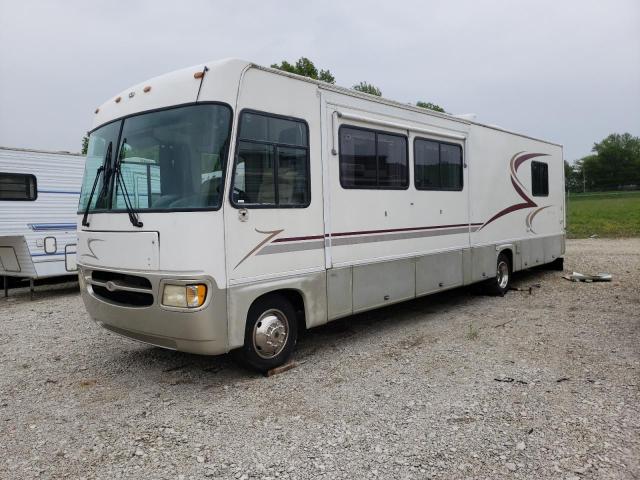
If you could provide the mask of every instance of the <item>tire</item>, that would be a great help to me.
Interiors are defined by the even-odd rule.
[[[489,281],[489,290],[491,294],[498,296],[504,296],[510,287],[512,272],[512,266],[508,256],[504,253],[500,253],[497,260],[496,271],[496,277]]]
[[[295,348],[298,332],[298,324],[294,307],[283,295],[273,294],[258,298],[250,308],[247,316],[244,345],[236,351],[237,358],[246,366],[263,373],[286,362]]]

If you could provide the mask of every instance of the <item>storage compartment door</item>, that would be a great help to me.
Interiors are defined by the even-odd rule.
[[[422,295],[434,292],[443,289],[462,285],[463,281],[462,258],[462,250],[454,252],[446,252],[438,253],[421,257],[416,262],[416,295]]]
[[[10,246],[0,246],[0,271],[11,273],[17,273],[21,271],[20,265],[14,248]]]
[[[522,268],[525,269],[544,263],[544,245],[542,239],[530,239],[522,242]]]
[[[412,298],[415,296],[415,263],[413,259],[404,259],[353,267],[353,311],[357,312]]]

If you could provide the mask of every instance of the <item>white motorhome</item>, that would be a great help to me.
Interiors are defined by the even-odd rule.
[[[235,349],[248,364],[262,371],[284,362],[294,347],[299,329],[314,327],[348,315],[476,282],[489,281],[497,294],[506,292],[512,272],[555,261],[564,254],[565,226],[562,146],[449,115],[434,112],[237,60],[224,60],[181,70],[143,82],[113,97],[96,109],[80,203],[78,258],[83,299],[90,316],[105,329],[156,346],[202,354],[221,354]]]
[[[4,276],[5,296],[7,295],[7,277],[30,278],[32,291],[34,279],[76,274],[76,213],[85,160],[83,156],[66,152],[54,152],[0,147],[0,276]]]

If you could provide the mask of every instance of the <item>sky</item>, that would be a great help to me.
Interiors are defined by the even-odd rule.
[[[385,97],[404,102],[431,101],[454,113],[475,113],[477,120],[564,145],[565,158],[572,161],[590,153],[593,144],[611,133],[629,132],[640,137],[640,0],[489,0],[369,1],[237,0],[233,1],[195,0],[170,1],[160,0],[0,0],[0,146],[77,151],[97,106],[120,91],[156,75],[220,58],[237,57],[265,65],[306,56],[320,68],[331,70],[339,85],[349,87],[363,80],[378,86]]]

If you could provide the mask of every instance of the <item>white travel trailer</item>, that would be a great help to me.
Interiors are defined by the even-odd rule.
[[[34,279],[72,274],[76,274],[76,213],[85,160],[82,155],[65,152],[53,152],[0,147],[0,276],[30,278],[32,291]],[[6,297],[8,279],[4,279]]]
[[[560,260],[566,240],[562,146],[502,129],[380,98],[237,60],[225,60],[169,73],[132,87],[105,102],[96,110],[79,210],[78,260],[83,298],[90,316],[105,329],[156,346],[202,354],[216,354],[236,350],[249,365],[264,371],[285,361],[294,347],[298,331],[370,309],[481,281],[489,281],[497,293],[505,293],[512,272]]]

